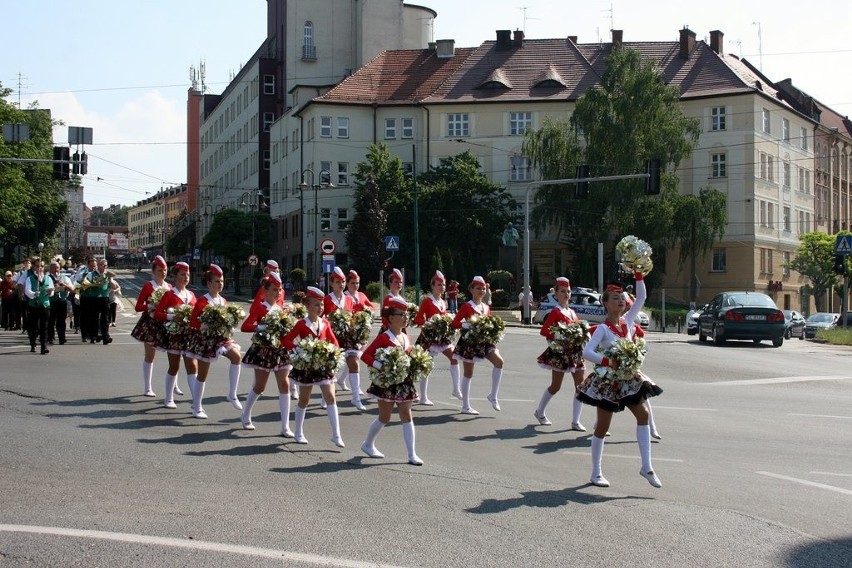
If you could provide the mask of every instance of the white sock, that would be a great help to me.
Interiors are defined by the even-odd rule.
[[[460,392],[460,373],[458,364],[455,365],[451,364],[449,370],[452,383],[453,392]]]
[[[165,386],[164,403],[168,404],[174,402],[174,386],[177,381],[177,375],[171,375],[167,373],[165,376]]]
[[[303,408],[297,405],[294,414],[295,421],[294,426],[294,430],[295,438],[298,439],[303,436],[303,428],[306,411],[306,408]]]
[[[340,432],[338,410],[336,403],[331,404],[327,404],[327,409],[328,419],[331,426],[332,434],[332,438],[340,438]]]
[[[195,389],[193,399],[193,408],[197,411],[203,410],[202,404],[204,392],[206,387],[206,381],[202,382],[197,380],[195,382]]]
[[[279,407],[281,415],[282,432],[289,430],[290,421],[289,417],[290,411],[290,398],[289,393],[280,393],[278,397]]]
[[[352,400],[353,404],[361,401],[360,396],[360,377],[359,373],[349,373],[349,377],[350,387],[352,394]]]
[[[582,411],[583,403],[575,397],[574,397],[572,405],[572,424],[579,424],[580,422]]]
[[[229,386],[230,388],[228,398],[232,400],[237,398],[238,385],[239,383],[241,368],[241,364],[231,364],[229,370]]]
[[[537,411],[538,416],[542,416],[545,414],[545,410],[547,405],[550,401],[553,395],[550,393],[548,389],[545,389],[541,397]]]
[[[646,399],[645,403],[648,411],[648,423],[651,433],[657,433],[657,429],[655,423],[652,409],[650,401]]]
[[[252,416],[252,410],[255,403],[261,395],[250,389],[247,395],[242,414],[242,422],[251,422]]]
[[[490,395],[493,400],[497,400],[499,388],[503,372],[503,368],[492,368],[492,384],[491,391]]]
[[[428,377],[423,377],[420,382],[420,401],[422,402],[428,400]]]
[[[345,378],[348,373],[348,367],[344,366],[342,370],[336,380],[337,384],[342,387],[345,387]],[[350,386],[351,388],[351,384],[350,382]]]
[[[368,427],[368,429],[364,445],[372,449],[375,449],[375,441],[385,424],[381,422],[376,418]]]
[[[642,464],[642,471],[647,472],[653,470],[651,459],[650,427],[647,425],[637,425],[636,430],[636,436],[640,452]]]
[[[415,450],[415,430],[413,421],[402,423],[402,427],[404,438],[408,453],[408,459],[414,461],[419,460]]]
[[[187,374],[187,382],[189,389],[190,395],[194,402],[195,392],[197,388],[197,373],[195,374]]]
[[[153,364],[143,360],[142,364],[143,384],[143,393],[152,392],[152,386]]]
[[[467,377],[463,377],[460,383],[461,392],[462,396],[462,408],[466,409],[471,408],[470,403],[470,391],[472,378]]]
[[[592,456],[592,479],[602,475],[602,457],[605,439],[603,438],[599,438],[593,435],[592,440],[591,452]]]

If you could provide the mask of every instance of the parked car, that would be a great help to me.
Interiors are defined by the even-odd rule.
[[[805,318],[798,312],[793,310],[783,310],[785,318],[785,339],[789,339],[793,337],[797,337],[802,341],[804,338]]]
[[[730,339],[753,340],[756,344],[763,340],[771,340],[774,347],[779,347],[783,344],[786,327],[784,314],[769,296],[760,292],[732,291],[718,294],[707,305],[706,309],[699,317],[699,327],[698,331],[699,341],[706,341],[708,337],[712,338],[715,344],[720,345]]]
[[[688,311],[686,317],[686,329],[688,335],[696,335],[698,332],[699,315],[706,309],[706,305],[699,308]]]
[[[818,330],[823,329],[827,329],[837,325],[840,313],[817,312],[813,314],[806,319],[803,333],[806,338],[814,338]]]
[[[602,323],[606,317],[605,311],[600,300],[600,295],[594,290],[587,288],[572,288],[572,292],[569,302],[569,307],[573,309],[579,318],[593,324]],[[558,305],[554,293],[548,293],[546,297],[540,304],[533,318],[533,323],[540,325],[543,324],[549,312]],[[646,329],[650,326],[650,318],[647,313],[640,311],[635,318],[635,324]]]

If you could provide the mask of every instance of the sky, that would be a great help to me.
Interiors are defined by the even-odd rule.
[[[67,126],[93,127],[94,144],[86,148],[89,158],[89,173],[84,179],[85,199],[88,206],[131,205],[162,188],[186,181],[186,94],[190,84],[189,68],[205,63],[208,92],[219,94],[265,38],[266,0],[23,0],[1,0],[4,25],[0,40],[0,84],[15,91],[9,99],[25,108],[34,101],[66,124],[53,132],[56,144],[67,142]],[[471,47],[496,38],[496,29],[522,29],[530,39],[578,36],[579,43],[609,41],[611,29],[622,29],[625,41],[676,41],[680,29],[687,25],[701,39],[708,39],[711,29],[724,32],[725,51],[747,58],[774,82],[791,77],[795,85],[844,115],[852,115],[852,45],[848,40],[852,24],[852,3],[847,0],[812,0],[805,5],[789,0],[719,0],[689,3],[678,0],[414,0],[437,11],[433,39],[455,39],[457,47]]]

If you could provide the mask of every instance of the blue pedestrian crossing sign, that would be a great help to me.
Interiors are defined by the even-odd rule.
[[[386,251],[399,251],[399,236],[385,236],[385,243]]]
[[[836,239],[835,252],[836,255],[852,255],[852,235],[837,235]]]

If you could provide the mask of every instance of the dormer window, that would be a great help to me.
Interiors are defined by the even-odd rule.
[[[505,89],[511,89],[512,86],[501,69],[498,68],[492,71],[486,79],[476,88],[481,89],[490,89],[494,90]]]

